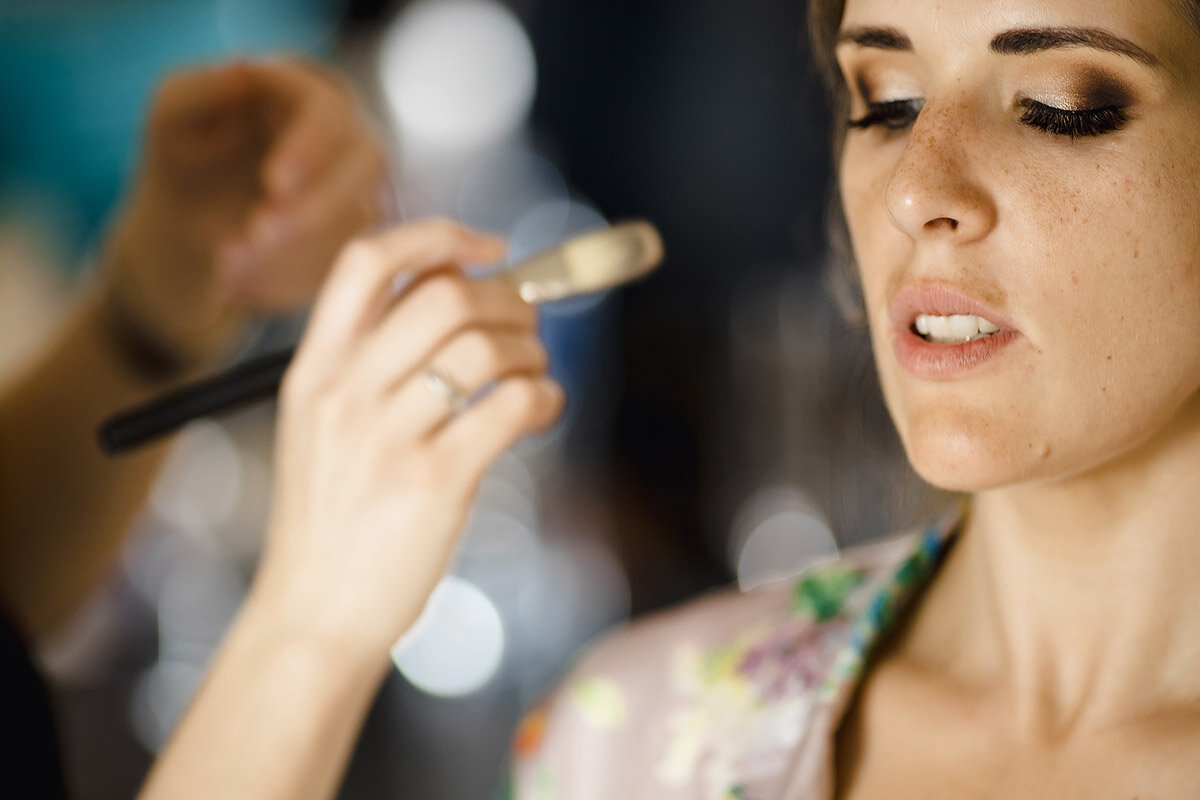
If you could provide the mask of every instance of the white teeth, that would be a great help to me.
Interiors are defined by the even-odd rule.
[[[922,314],[916,317],[914,324],[916,331],[930,341],[938,343],[949,343],[964,342],[996,333],[1000,330],[999,326],[986,319],[976,315],[957,314],[949,316]]]
[[[966,341],[977,335],[979,331],[976,317],[964,315],[955,315],[948,318],[949,337]]]
[[[977,317],[978,321],[978,331],[982,334],[990,334],[998,332],[1001,328],[983,317]]]
[[[934,341],[948,341],[951,339],[950,324],[950,318],[942,316],[930,316],[927,320],[927,326],[929,330],[928,338]]]

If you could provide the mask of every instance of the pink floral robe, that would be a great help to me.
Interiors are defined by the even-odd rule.
[[[745,592],[725,590],[629,626],[594,646],[553,696],[525,718],[515,738],[513,771],[505,794],[512,800],[831,800],[834,789],[834,737],[857,684],[871,646],[892,624],[906,600],[932,576],[958,515],[948,515],[930,528],[846,552],[840,559],[811,566],[796,577]]]

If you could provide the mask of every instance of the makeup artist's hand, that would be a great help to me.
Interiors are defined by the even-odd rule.
[[[506,281],[464,279],[454,264],[495,261],[504,253],[504,243],[445,220],[425,220],[356,241],[344,251],[318,301],[308,329],[282,387],[273,518],[251,607],[270,607],[282,629],[301,630],[385,659],[388,648],[415,620],[447,565],[479,480],[490,464],[521,435],[549,427],[557,418],[564,402],[561,388],[546,375],[547,355],[536,335],[536,313]],[[454,400],[430,385],[430,369],[470,398],[486,386],[491,390],[455,414]],[[393,303],[395,276],[413,277],[415,284]]]
[[[239,62],[177,73],[164,80],[146,122],[143,161],[125,211],[116,228],[106,255],[107,289],[116,312],[130,317],[142,333],[188,360],[200,361],[222,350],[248,312],[275,312],[296,309],[311,299],[347,239],[380,221],[386,163],[382,147],[353,93],[339,79],[313,64],[285,58],[259,62]]]

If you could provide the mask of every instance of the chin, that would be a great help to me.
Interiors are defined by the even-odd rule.
[[[900,433],[910,464],[923,479],[935,487],[954,492],[978,492],[1040,479],[1052,470],[1052,448],[1048,442],[1031,436],[1021,436],[1009,426],[976,413],[940,409],[915,415],[900,426]]]

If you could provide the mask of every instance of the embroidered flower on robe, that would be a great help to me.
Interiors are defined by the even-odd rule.
[[[783,626],[756,625],[723,646],[705,651],[694,647],[679,648],[673,660],[670,684],[679,704],[669,720],[669,745],[656,770],[656,777],[668,786],[681,786],[699,774],[707,797],[716,800],[744,797],[738,784],[754,777],[776,774],[806,728],[815,697],[813,689],[824,678],[831,656],[830,651],[843,637],[829,635],[836,628],[849,628],[850,622],[841,615],[853,593],[863,585],[864,571],[851,565],[833,564],[816,570],[797,581],[793,594],[793,617]]]

